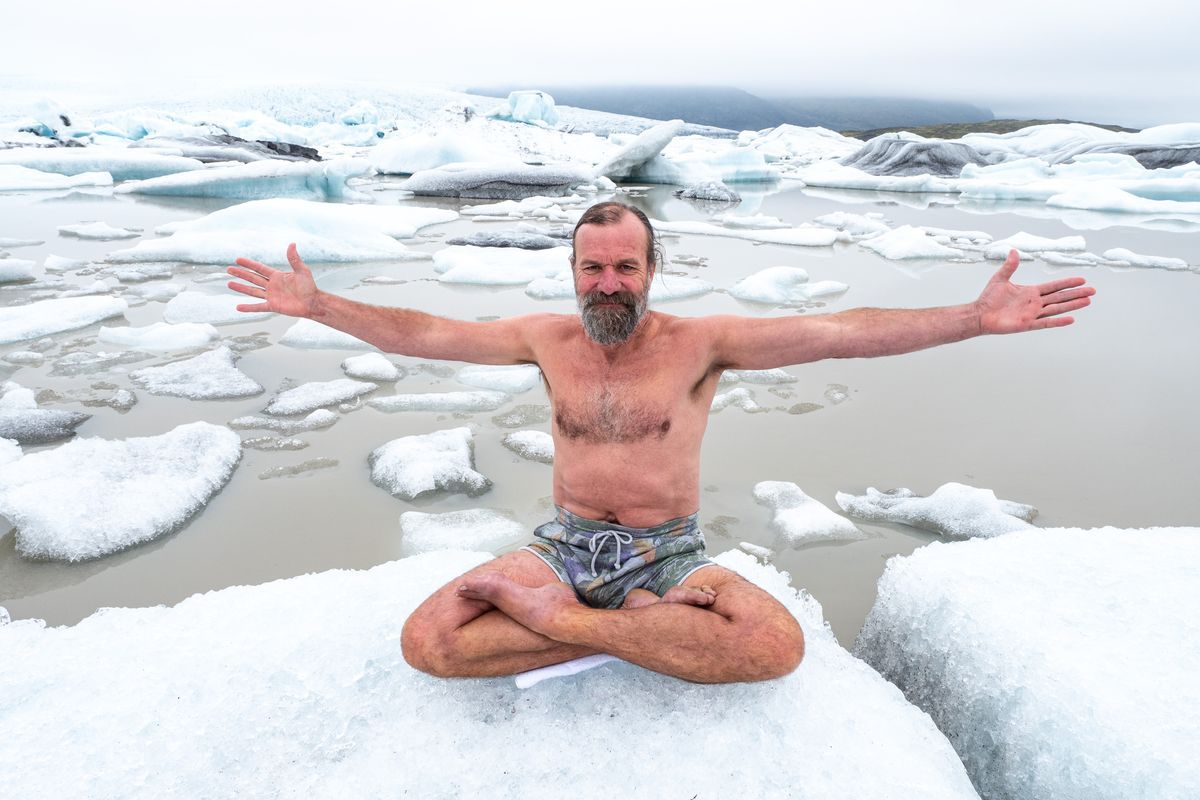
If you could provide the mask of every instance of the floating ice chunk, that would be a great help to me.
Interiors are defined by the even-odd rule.
[[[568,193],[572,187],[589,183],[593,176],[591,170],[577,165],[531,165],[518,162],[504,164],[460,163],[414,173],[401,187],[418,195],[505,199],[523,197],[532,193],[563,195]]]
[[[441,550],[468,550],[496,552],[530,538],[530,532],[526,527],[510,517],[488,509],[469,509],[442,513],[405,512],[399,517],[402,536],[401,549],[406,556]]]
[[[553,97],[545,92],[534,90],[518,90],[510,92],[505,104],[498,108],[489,115],[494,118],[534,125],[541,127],[551,127],[558,124],[558,115]]]
[[[115,188],[116,193],[227,198],[250,200],[282,197],[309,200],[369,201],[369,197],[347,186],[347,180],[368,173],[372,167],[366,159],[341,158],[328,161],[308,162],[265,160],[248,163],[211,167],[201,170],[124,183]]]
[[[762,214],[746,215],[739,215],[731,213],[719,214],[712,219],[726,227],[740,229],[782,229],[792,227],[787,223],[780,219]]]
[[[0,164],[0,191],[57,190],[81,187],[110,186],[114,183],[112,176],[106,172],[87,172],[70,176],[9,164]]]
[[[951,482],[942,485],[931,495],[923,497],[903,488],[881,492],[869,487],[865,496],[859,496],[838,492],[835,497],[838,505],[849,514],[868,521],[898,522],[953,538],[986,538],[1033,527],[1030,523],[1038,512],[1034,507],[1010,501],[999,500],[991,490]]]
[[[323,407],[339,403],[343,403],[374,391],[378,388],[377,384],[344,378],[321,382],[310,382],[282,392],[272,399],[265,409],[265,413],[277,416],[289,416],[310,412]]]
[[[73,259],[55,255],[48,255],[43,262],[44,269],[49,273],[61,273],[72,270],[79,269],[86,266],[88,262],[82,259]]]
[[[549,278],[536,278],[525,287],[525,294],[535,299],[542,300],[574,299],[576,295],[573,281],[569,279]]]
[[[1200,215],[1200,201],[1145,198],[1113,186],[1089,186],[1085,188],[1068,190],[1053,194],[1046,199],[1046,205],[1054,207],[1100,211],[1161,215]]]
[[[338,466],[338,460],[326,457],[320,457],[304,461],[298,464],[275,466],[257,475],[260,480],[264,480],[282,477],[291,477]]]
[[[197,400],[226,399],[253,396],[264,392],[263,387],[237,368],[234,354],[228,346],[222,346],[216,349],[191,358],[159,367],[151,367],[131,372],[130,377],[135,384],[144,388],[152,394],[181,397]]]
[[[55,363],[50,375],[59,376],[75,376],[103,372],[122,365],[144,360],[148,358],[146,354],[132,351],[102,352],[75,351],[59,358]]]
[[[174,324],[183,323],[203,323],[211,325],[234,324],[259,320],[273,316],[270,312],[238,312],[235,306],[249,301],[242,295],[219,295],[193,291],[183,291],[174,296],[167,302],[163,312],[163,317],[166,322]]]
[[[1107,250],[1103,253],[1103,258],[1111,262],[1119,262],[1124,265],[1139,267],[1159,268],[1171,270],[1180,270],[1188,268],[1188,263],[1182,259],[1169,257],[1151,256],[1138,254],[1125,248],[1114,248]]]
[[[338,419],[338,414],[326,409],[319,409],[312,412],[302,419],[295,420],[253,416],[238,417],[230,422],[229,426],[234,429],[252,430],[257,429],[274,431],[285,435],[322,429],[333,425]]]
[[[0,466],[14,462],[22,457],[22,451],[18,442],[14,439],[0,438]]]
[[[147,352],[166,352],[199,348],[218,338],[219,334],[215,327],[206,323],[154,323],[148,326],[113,328],[101,325],[98,335],[98,341]]]
[[[402,559],[367,571],[339,570],[200,594],[169,608],[108,609],[73,627],[46,628],[28,620],[0,626],[4,738],[0,738],[0,762],[23,766],[5,774],[6,793],[16,798],[111,797],[134,793],[170,800],[213,794],[214,775],[246,797],[277,796],[281,786],[303,786],[309,795],[524,798],[545,796],[548,776],[585,800],[626,795],[773,798],[895,798],[910,789],[924,800],[978,798],[946,738],[891,685],[836,645],[813,598],[795,591],[781,574],[740,553],[721,553],[716,560],[774,595],[799,620],[806,633],[806,659],[795,673],[777,681],[717,686],[693,685],[627,664],[613,663],[521,692],[511,679],[445,681],[412,671],[397,645],[406,618],[432,591],[486,561],[484,554],[447,551]],[[530,742],[569,740],[585,721],[599,741],[626,741],[631,730],[639,731],[638,759],[625,748],[593,747],[586,758],[561,758],[551,767],[528,765]],[[715,719],[730,721],[719,737],[696,734]]]
[[[58,230],[60,234],[84,239],[106,241],[133,238],[140,236],[139,232],[132,230],[111,226],[103,222],[96,221],[94,222],[71,225],[59,226]]]
[[[748,412],[753,412],[766,410],[757,404],[753,391],[745,388],[737,388],[715,395],[710,408],[711,413],[720,411],[727,407],[732,406]]]
[[[112,180],[119,181],[148,178],[204,168],[199,160],[134,150],[104,147],[72,148],[13,148],[0,151],[0,164],[14,164],[46,172],[75,176],[87,173],[108,173]]]
[[[868,238],[888,232],[892,229],[885,223],[877,219],[844,211],[840,211],[819,216],[813,220],[814,224],[833,228],[845,231],[855,238]]]
[[[861,141],[822,127],[802,127],[789,124],[784,124],[761,131],[742,131],[737,140],[739,145],[753,148],[762,153],[768,162],[784,161],[802,165],[820,160],[841,158],[858,151],[864,145]]]
[[[554,276],[567,266],[567,256],[559,249],[532,251],[463,246],[451,246],[434,253],[434,269],[440,273],[439,281],[455,283],[473,283],[497,285],[522,285],[540,277]]]
[[[375,346],[349,334],[310,319],[302,318],[289,327],[280,340],[281,344],[299,348],[326,349],[370,350]]]
[[[924,174],[907,176],[873,175],[850,166],[844,166],[834,161],[823,160],[795,170],[787,176],[800,179],[806,184],[812,186],[897,192],[954,193],[960,189],[961,181]]]
[[[30,260],[0,257],[0,283],[13,283],[31,281],[37,279],[34,270],[36,262]]]
[[[27,350],[18,350],[7,353],[3,358],[5,362],[16,365],[37,367],[42,365],[45,360],[45,355],[39,352]]]
[[[674,192],[673,194],[684,199],[692,199],[720,203],[740,203],[742,198],[738,193],[721,181],[705,181],[698,183],[690,184]]]
[[[233,431],[203,421],[179,426],[164,435],[123,440],[79,439],[49,451],[27,454],[18,465],[0,466],[0,512],[15,524],[17,550],[26,557],[76,561],[99,557],[152,539],[175,530],[199,510],[228,481],[241,455],[240,441]]]
[[[649,295],[650,302],[655,303],[668,302],[696,297],[712,292],[715,288],[712,284],[704,280],[688,276],[670,275],[660,275],[658,279],[652,282]]]
[[[769,563],[776,553],[769,548],[763,547],[750,542],[739,542],[739,548],[745,552],[755,557],[763,564]]]
[[[398,381],[403,375],[401,369],[381,354],[374,352],[348,358],[341,363],[341,367],[350,378],[367,381],[381,382]]]
[[[22,444],[44,444],[75,436],[75,428],[90,418],[90,414],[80,412],[33,408],[0,408],[0,438],[12,439]]]
[[[1072,236],[1057,238],[1049,238],[1020,232],[1004,239],[995,241],[984,251],[985,257],[991,260],[1001,260],[1006,259],[1010,250],[1015,249],[1023,253],[1039,253],[1044,251],[1065,252],[1077,252],[1086,250],[1086,243],[1083,236]]]
[[[725,370],[720,379],[722,383],[739,381],[747,383],[766,385],[776,385],[794,383],[798,381],[797,377],[782,369],[777,368],[764,370]]]
[[[656,231],[697,235],[707,235],[741,239],[773,244],[813,247],[821,247],[830,246],[839,240],[838,231],[820,227],[802,227],[768,230],[728,228],[697,221],[669,221],[653,220],[653,225]]]
[[[1195,665],[1200,662],[1200,625],[1191,599],[1200,569],[1200,528],[1113,529],[1020,531],[997,539],[932,545],[890,561],[879,583],[877,596],[854,650],[928,714],[954,745],[981,796],[992,798],[1189,798],[1200,794],[1200,702],[1197,698]]]
[[[794,482],[766,481],[755,484],[754,495],[756,502],[773,510],[771,525],[780,542],[795,547],[821,541],[837,541],[862,539],[866,536],[849,520],[833,512],[818,501],[806,495]]]
[[[36,246],[44,244],[43,240],[26,239],[7,237],[0,237],[0,248],[4,248],[11,249],[25,247]]]
[[[860,242],[860,246],[872,251],[887,259],[894,260],[921,258],[959,258],[963,256],[963,251],[940,244],[918,227],[904,225],[889,232]]]
[[[408,250],[393,237],[411,237],[422,227],[455,219],[458,215],[454,211],[398,206],[350,205],[281,198],[246,202],[213,212],[204,217],[159,228],[159,233],[171,233],[166,238],[140,241],[136,246],[109,254],[108,260],[113,262],[182,261],[193,263],[230,264],[241,256],[275,265],[284,265],[287,246],[293,242],[308,263],[337,263],[351,261],[408,260],[427,257]]]
[[[0,387],[0,410],[24,410],[38,408],[34,393],[31,389],[22,386],[12,381],[6,381]]]
[[[816,297],[844,292],[849,288],[847,284],[831,281],[809,283],[809,276],[805,270],[797,267],[776,266],[763,269],[741,280],[728,291],[730,295],[741,300],[776,305],[788,305],[804,303]]]
[[[344,125],[363,125],[378,124],[380,120],[379,110],[370,101],[360,100],[341,114],[338,120]]]
[[[558,197],[537,196],[525,197],[519,200],[504,200],[495,203],[468,205],[462,208],[463,215],[474,217],[505,217],[516,218],[534,216],[564,221],[568,219],[568,214],[560,206],[564,204],[582,203],[584,198],[577,194],[568,196]]]
[[[918,226],[929,235],[934,237],[941,243],[946,244],[964,242],[977,245],[991,243],[994,237],[987,232],[975,230],[963,230],[951,229],[929,226]]]
[[[372,149],[369,162],[381,173],[406,175],[455,163],[469,162],[490,163],[511,161],[513,156],[498,149],[489,142],[470,136],[466,130],[441,130],[430,132],[420,132],[401,137],[389,137]]]
[[[502,391],[479,391],[417,393],[399,394],[371,399],[368,404],[381,411],[389,412],[412,411],[470,412],[492,411],[499,408],[512,398]]]
[[[546,250],[552,248],[569,246],[569,241],[564,238],[559,238],[536,232],[506,231],[480,231],[468,235],[449,238],[445,240],[447,245],[455,245],[485,247],[516,248],[527,250]]]
[[[535,430],[521,430],[506,434],[502,440],[502,444],[508,449],[523,458],[548,464],[552,463],[554,458],[554,447],[553,438],[549,433]]]
[[[109,318],[122,315],[129,307],[123,299],[108,297],[78,297],[45,300],[18,307],[0,308],[0,343],[9,343],[42,337],[61,332],[86,327]]]
[[[491,481],[474,469],[472,433],[467,427],[459,427],[421,435],[408,436],[395,439],[374,450],[369,458],[373,482],[396,497],[409,501],[438,492],[465,493],[471,496],[477,496],[491,489]]]
[[[843,158],[841,164],[878,176],[919,176],[932,175],[944,177],[958,177],[966,164],[981,165],[986,163],[984,157],[969,145],[959,141],[948,141],[937,139],[925,139],[909,132],[881,134],[867,141],[859,151]]]
[[[520,364],[516,365],[470,365],[459,369],[455,379],[466,385],[511,394],[519,394],[530,390],[541,383],[541,373],[539,368],[532,364]]]

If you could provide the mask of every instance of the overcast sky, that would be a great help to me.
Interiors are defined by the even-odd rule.
[[[209,0],[201,4],[175,4],[152,0],[58,0],[52,3],[6,3],[0,43],[0,76],[43,75],[56,83],[100,79],[124,87],[172,80],[186,90],[199,78],[225,83],[246,75],[258,83],[265,79],[366,80],[463,88],[482,85],[679,84],[735,86],[760,94],[899,96],[970,101],[989,107],[999,116],[1061,116],[1141,126],[1176,121],[1200,121],[1200,2],[1146,0],[1109,9],[1097,2],[1038,0],[974,3],[957,0],[863,0],[845,3],[724,2],[719,4],[614,0],[586,4],[560,0],[403,2],[300,0],[263,6],[250,0]]]

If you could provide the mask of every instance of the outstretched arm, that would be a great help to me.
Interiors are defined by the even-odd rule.
[[[238,305],[237,310],[245,312],[269,311],[314,320],[350,334],[389,352],[424,358],[448,359],[486,364],[511,364],[536,361],[527,333],[534,319],[530,317],[512,318],[490,322],[472,322],[448,319],[409,309],[375,306],[346,299],[318,289],[308,265],[303,263],[293,243],[286,253],[292,270],[279,270],[246,258],[237,259],[238,267],[228,267],[228,273],[244,282],[230,281],[228,287],[260,301]]]
[[[974,302],[957,306],[923,309],[855,309],[834,314],[805,317],[764,318],[722,317],[715,318],[716,363],[724,368],[763,369],[832,358],[872,357],[904,353],[987,334],[1013,333],[1070,325],[1075,319],[1065,315],[1089,305],[1095,290],[1080,277],[1064,278],[1033,286],[1016,285],[1010,280],[1019,264],[1019,255],[1014,249]]]

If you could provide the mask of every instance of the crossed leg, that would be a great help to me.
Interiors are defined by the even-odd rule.
[[[632,593],[621,610],[593,609],[580,603],[572,588],[560,582],[551,569],[533,555],[519,550],[487,563],[441,588],[414,612],[405,625],[402,641],[405,658],[416,668],[440,676],[502,676],[599,652],[608,653],[649,669],[696,682],[760,681],[792,672],[803,656],[803,635],[793,616],[767,593],[730,571],[715,565],[703,567],[657,602],[652,592]]]

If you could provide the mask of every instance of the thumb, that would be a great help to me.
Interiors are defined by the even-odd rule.
[[[306,264],[302,261],[298,253],[297,247],[295,243],[291,243],[288,247],[287,252],[287,259],[294,272],[306,274],[311,272]]]
[[[1010,249],[1007,257],[1001,267],[994,276],[993,280],[998,281],[1009,281],[1012,277],[1020,263],[1020,257],[1017,249]]]

